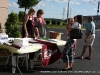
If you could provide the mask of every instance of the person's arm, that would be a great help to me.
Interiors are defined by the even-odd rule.
[[[85,38],[85,43],[87,38],[88,39],[90,34],[91,34],[92,27],[91,23],[89,26],[88,24],[88,28],[89,30]]]
[[[85,39],[85,43],[86,43],[88,38],[91,33],[91,31],[89,31],[86,36]]]
[[[40,36],[39,33],[38,27],[35,27],[35,31],[37,35],[36,37],[39,37]]]
[[[25,36],[26,37],[28,37],[28,33],[26,25],[29,17],[28,16],[27,14],[25,17],[24,24]]]
[[[75,28],[81,29],[81,25],[79,23],[77,24],[74,23],[69,29],[70,32],[72,29],[77,29]]]
[[[68,38],[70,34],[70,33],[69,29],[70,31],[70,24],[67,24],[66,27],[66,34]]]
[[[76,25],[71,25],[73,26],[70,26],[68,30],[69,32],[76,27],[74,26]]]
[[[70,31],[69,30],[69,28],[70,24],[67,24],[66,27],[66,32]]]
[[[47,27],[46,27],[46,23],[45,20],[44,20],[44,26],[47,32]],[[44,19],[44,18],[43,18]]]
[[[45,19],[44,21],[45,26],[46,24]]]
[[[70,32],[72,30],[71,26],[68,30]]]
[[[87,39],[91,33],[91,32],[90,30],[87,34],[85,39]]]

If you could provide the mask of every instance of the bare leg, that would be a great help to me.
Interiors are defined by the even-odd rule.
[[[86,47],[84,44],[82,53],[80,57],[81,58],[83,59],[83,55],[85,54],[87,46]]]
[[[70,68],[72,68],[73,63],[71,61],[69,64]]]
[[[65,69],[71,68],[70,67],[70,63],[68,63],[70,62],[66,63],[66,65]]]
[[[91,55],[93,50],[92,46],[89,46],[89,58],[91,58]]]

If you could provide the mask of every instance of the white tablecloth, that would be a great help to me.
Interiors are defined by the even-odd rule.
[[[9,46],[8,45],[0,44],[0,48],[4,48],[9,50],[10,52],[15,53],[21,54],[25,53],[29,53],[39,51],[37,50],[42,49],[42,44],[36,43],[37,44],[33,44],[29,43],[29,45],[23,48],[20,48],[20,49]]]
[[[49,42],[57,44],[59,46],[64,46],[66,43],[66,41],[62,40],[58,40],[54,41],[52,40],[48,40],[38,39],[40,40]]]
[[[10,52],[15,53],[21,54],[25,53],[29,53],[39,51],[37,50],[42,49],[42,44],[36,43],[31,44],[33,43],[29,43],[29,45],[19,49],[17,48],[12,47],[7,45],[1,44],[0,43],[0,48],[4,48],[9,50]],[[62,40],[52,41],[53,40],[49,40],[37,39],[40,40],[45,41],[57,44],[59,46],[64,46],[66,42],[67,41]],[[13,39],[15,38],[9,38],[9,40]],[[11,43],[6,43],[9,44]],[[31,39],[31,41],[32,41],[32,40]]]
[[[16,53],[21,54],[34,52],[39,51],[37,50],[42,49],[42,45],[44,44],[34,43],[29,43],[29,45],[27,46],[22,47],[24,48],[17,49],[19,48],[15,48],[11,46],[10,45],[12,44],[8,43],[7,42],[8,45],[4,44],[0,44],[0,48],[4,48],[7,49],[12,53]],[[66,41],[61,40],[53,41],[48,40],[38,39],[40,40],[49,42],[57,44],[59,46],[64,46],[66,42]],[[13,66],[16,65],[15,61],[15,57],[12,58],[13,62],[12,60],[13,65],[12,63]],[[16,70],[14,69],[11,71],[14,72]],[[12,39],[14,39],[13,37]]]

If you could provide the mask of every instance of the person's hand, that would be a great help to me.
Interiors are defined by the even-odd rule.
[[[86,37],[84,41],[86,44],[87,40]]]
[[[37,35],[34,35],[33,39],[38,39],[39,37],[39,35],[35,36]]]
[[[66,34],[67,38],[69,35],[68,31]]]
[[[35,37],[39,38],[41,36],[39,34]]]

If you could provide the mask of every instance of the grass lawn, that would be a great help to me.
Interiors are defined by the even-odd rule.
[[[57,25],[46,25],[48,29],[49,28],[56,28],[65,29],[66,27],[67,26]],[[85,29],[83,26],[82,29]]]
[[[65,28],[67,26],[57,25],[46,25],[47,28]]]
[[[46,25],[47,28],[56,28],[65,29],[67,27],[64,25]],[[24,24],[21,22],[19,22],[18,25],[21,26]],[[86,29],[84,28],[82,27],[82,29]]]

